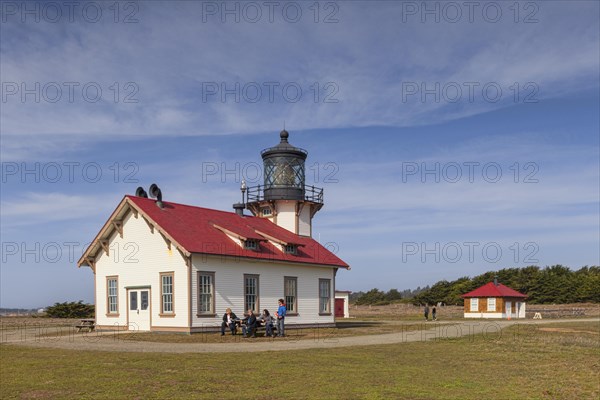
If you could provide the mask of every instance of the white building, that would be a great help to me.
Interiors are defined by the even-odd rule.
[[[156,185],[150,188],[151,200],[140,187],[135,196],[124,197],[78,262],[78,266],[89,266],[94,273],[95,287],[96,323],[98,329],[120,329],[190,333],[216,329],[220,326],[225,308],[231,308],[239,317],[249,308],[260,314],[264,308],[276,312],[278,298],[284,298],[288,308],[286,327],[334,326],[334,304],[335,280],[338,269],[350,269],[347,264],[311,238],[313,216],[323,205],[323,189],[305,186],[304,162],[308,153],[289,144],[287,131],[281,131],[281,144],[262,152],[265,169],[265,181],[263,186],[248,188],[242,183],[243,203],[234,204],[235,212],[228,212],[162,201],[162,194]],[[244,208],[248,208],[254,216],[243,215]]]

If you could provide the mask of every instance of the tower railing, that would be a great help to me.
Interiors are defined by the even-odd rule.
[[[304,200],[320,204],[324,203],[324,188],[315,187],[314,185],[304,185]],[[267,187],[264,185],[258,185],[256,186],[248,187],[246,194],[246,201],[249,203],[265,201],[265,189],[269,189],[273,187]]]

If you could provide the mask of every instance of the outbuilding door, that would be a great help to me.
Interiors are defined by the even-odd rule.
[[[335,317],[338,318],[344,318],[345,316],[345,299],[341,298],[336,298],[335,301]]]
[[[510,301],[505,301],[505,311],[507,318],[510,318],[512,313],[512,302]]]
[[[128,329],[132,331],[150,331],[150,312],[149,308],[150,298],[150,289],[143,288],[145,289],[128,289]]]

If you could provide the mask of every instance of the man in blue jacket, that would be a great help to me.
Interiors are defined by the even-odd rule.
[[[256,338],[257,319],[252,309],[248,309],[248,316],[246,322],[246,324],[242,327],[243,333],[243,337],[247,337],[249,334],[252,338]]]
[[[278,310],[276,314],[277,318],[277,336],[282,338],[285,334],[284,333],[284,322],[287,311],[284,300],[279,298],[278,303],[279,305]]]

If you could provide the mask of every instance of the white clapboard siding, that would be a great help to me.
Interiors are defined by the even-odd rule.
[[[284,297],[284,276],[297,277],[298,316],[291,316],[285,319],[288,325],[299,324],[334,323],[333,307],[334,297],[334,268],[296,265],[266,260],[252,260],[240,258],[213,256],[194,255],[192,261],[192,327],[212,327],[220,325],[225,309],[229,307],[240,317],[244,312],[244,274],[250,274],[259,275],[259,306],[261,311],[266,308],[273,314],[278,308],[278,299]],[[197,279],[197,271],[214,272],[215,276],[216,300],[215,309],[217,316],[211,317],[197,317],[197,296],[198,292]],[[319,315],[319,279],[330,279],[331,315]]]
[[[137,218],[130,212],[124,221],[122,239],[116,232],[110,239],[108,256],[101,250],[96,263],[96,289],[97,325],[127,325],[127,294],[126,287],[137,286],[151,286],[150,300],[151,314],[151,327],[187,327],[189,314],[188,301],[188,271],[184,259],[172,243],[170,251],[167,244],[156,228],[153,233],[141,214]],[[159,315],[161,310],[160,295],[161,287],[160,276],[161,272],[174,272],[174,317],[163,317]],[[107,295],[106,276],[118,276],[118,297],[119,317],[107,317]]]

